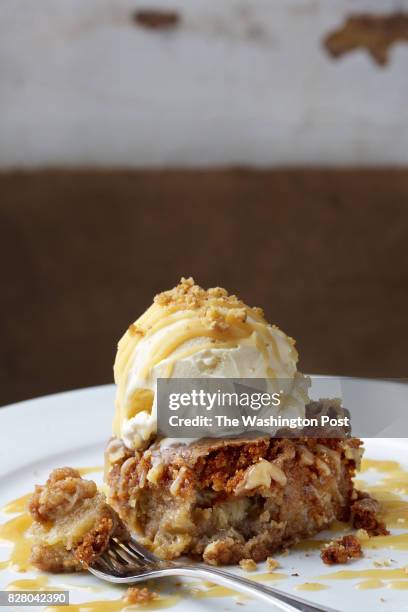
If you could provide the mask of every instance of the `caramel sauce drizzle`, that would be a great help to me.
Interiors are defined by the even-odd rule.
[[[7,590],[44,590],[45,587],[49,588],[49,578],[45,575],[39,575],[38,577],[31,579],[21,579],[10,582],[7,586]],[[52,587],[56,589],[58,587]]]
[[[210,582],[205,582],[205,584],[208,588],[204,589],[200,588],[195,588],[190,589],[190,595],[192,594],[195,599],[204,599],[217,597],[238,596],[239,594],[231,588],[216,585]],[[270,572],[266,573],[261,573],[257,574],[253,573],[246,573],[245,577],[256,582],[272,582],[282,580],[288,577],[287,574],[276,572]]]
[[[364,580],[356,585],[355,588],[359,590],[363,590],[376,589],[384,587],[384,583],[382,580],[373,578],[373,579]]]
[[[393,581],[387,584],[387,588],[397,590],[408,590],[408,581]]]
[[[358,578],[389,579],[408,579],[408,574],[404,568],[372,568],[374,569],[356,570],[340,570],[322,575],[316,576],[317,580],[324,580],[328,579],[333,580],[350,580]]]
[[[363,458],[361,463],[360,472],[362,473],[369,470],[373,470],[384,473],[391,472],[399,472],[403,471],[401,465],[397,461],[391,460],[379,460],[373,459]]]
[[[27,532],[32,524],[32,520],[29,514],[25,512],[11,519],[5,523],[0,525],[0,541],[4,541],[12,544],[12,549],[9,559],[4,567],[11,567],[16,571],[21,572],[25,572],[31,569],[29,561],[31,546],[31,542]]]
[[[324,590],[330,588],[328,585],[320,584],[322,583],[312,582],[306,582],[295,587],[295,590],[306,591],[317,591]]]
[[[98,600],[64,606],[64,610],[72,612],[119,612],[132,609],[143,610],[156,610],[170,608],[177,604],[181,599],[181,597],[177,595],[169,595],[171,596],[160,597],[144,604],[138,604],[133,607],[125,602],[122,598],[116,599]],[[50,606],[45,609],[45,612],[61,612],[61,606]]]
[[[25,511],[28,505],[30,499],[33,493],[28,493],[7,503],[2,509],[1,507],[1,512],[8,514],[12,514],[21,513]]]

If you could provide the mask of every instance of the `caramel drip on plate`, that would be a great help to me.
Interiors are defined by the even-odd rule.
[[[195,600],[196,599],[218,598],[231,596],[232,597],[238,595],[238,593],[230,588],[216,585],[207,589],[192,589],[192,594]]]
[[[370,470],[374,470],[380,472],[390,472],[401,471],[402,469],[401,465],[397,461],[389,460],[381,460],[369,459],[363,458],[361,463],[360,472],[364,472]]]
[[[374,579],[371,579],[365,580],[356,584],[355,588],[359,590],[363,590],[376,589],[384,587],[384,583],[382,580],[373,578]]]
[[[381,495],[374,493],[372,489],[369,489],[381,503],[382,509],[381,515],[388,528],[403,529],[408,528],[408,503],[402,499],[383,499]]]
[[[316,580],[350,580],[358,578],[381,579],[408,579],[408,574],[405,568],[383,569],[379,569],[354,570],[341,570],[322,575],[316,576]]]
[[[388,493],[390,489],[398,492],[404,495],[408,495],[408,473],[405,477],[403,476],[392,478],[387,478],[371,488],[373,494],[379,494],[383,492]]]
[[[369,549],[387,549],[404,550],[408,550],[408,533],[404,533],[402,534],[391,535],[385,536],[377,536],[361,542],[362,546]]]
[[[0,525],[0,541],[2,540],[12,544],[12,550],[7,565],[19,572],[25,572],[31,568],[29,561],[31,547],[31,543],[27,533],[32,523],[32,519],[28,513],[23,513]]]
[[[41,590],[49,586],[49,581],[48,577],[44,574],[32,579],[22,579],[16,580],[12,582],[7,585],[7,590]],[[58,587],[53,586],[48,590],[54,589],[59,590]]]
[[[306,582],[295,587],[295,590],[308,591],[317,591],[324,590],[330,588],[328,585],[320,584],[322,583],[312,582]]]
[[[63,583],[55,584],[51,584],[48,575],[44,574],[40,574],[34,578],[14,580],[7,585],[7,590],[37,590],[41,591],[48,590],[55,590],[59,591],[64,590],[72,590],[74,589],[80,591],[94,592],[103,591],[105,587],[101,586],[75,584]]]
[[[288,577],[287,574],[277,572],[273,571],[274,572],[260,573],[255,574],[253,573],[244,574],[246,578],[253,580],[256,582],[266,582],[277,581],[282,580]]]
[[[22,513],[27,509],[29,501],[32,495],[31,493],[28,493],[7,503],[2,509],[1,507],[1,512],[7,514]]]
[[[377,499],[381,502],[382,510],[382,517],[388,528],[403,529],[408,526],[408,501],[404,500],[401,495],[408,495],[408,471],[404,469],[397,461],[382,461],[370,459],[363,459],[362,464],[362,472],[374,470],[382,474],[382,478],[373,485],[367,483],[361,480],[355,481],[359,489],[370,492]],[[396,536],[390,536],[389,544],[393,544],[397,548],[406,549],[407,544],[403,537],[399,537],[395,540]],[[381,544],[380,538],[372,538],[369,547],[374,548]]]
[[[207,582],[204,584],[208,585],[208,589],[195,588],[191,589],[194,598],[199,599],[203,599],[219,597],[234,596],[238,596],[239,594],[231,588],[220,586]],[[288,577],[287,574],[276,572],[270,572],[268,573],[246,573],[245,577],[256,582],[270,582],[282,580]]]
[[[139,610],[156,610],[169,608],[177,604],[181,599],[181,597],[177,595],[171,595],[169,596],[160,597],[144,604],[139,604],[132,606],[126,603],[122,598],[111,600],[99,600],[86,602],[78,604],[72,604],[68,606],[64,606],[64,611],[77,612],[119,612],[132,609]],[[61,612],[61,606],[50,606],[45,609],[45,612]]]
[[[397,590],[408,590],[408,581],[392,581],[387,584],[387,588]]]

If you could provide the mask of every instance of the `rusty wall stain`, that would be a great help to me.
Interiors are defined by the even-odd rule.
[[[349,16],[340,28],[328,34],[324,41],[324,46],[333,58],[338,58],[347,53],[360,49],[366,49],[376,63],[382,66],[386,65],[389,59],[390,48],[396,43],[408,43],[408,14],[399,12],[389,15],[378,15],[362,14]]]
[[[155,30],[167,30],[172,29],[178,26],[181,20],[178,12],[172,10],[152,9],[141,9],[134,12],[133,17],[134,22],[138,25],[145,28]]]

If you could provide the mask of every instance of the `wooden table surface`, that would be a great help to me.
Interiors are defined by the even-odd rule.
[[[301,368],[306,372],[385,377],[407,377],[408,329],[408,170],[283,170],[260,172],[244,170],[196,171],[82,171],[11,172],[0,175],[0,252],[3,271],[0,304],[0,405],[65,389],[111,382],[116,343],[124,330],[149,305],[154,294],[175,284],[181,275],[193,275],[202,286],[223,285],[251,304],[263,307],[268,318],[297,340]]]

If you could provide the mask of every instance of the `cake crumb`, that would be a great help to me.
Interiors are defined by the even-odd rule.
[[[266,560],[266,565],[268,570],[271,571],[272,571],[279,567],[279,562],[276,560],[270,557],[269,556]]]
[[[153,600],[159,598],[156,592],[149,591],[149,589],[145,587],[141,588],[135,587],[129,587],[125,593],[123,597],[124,602],[129,605],[138,604],[145,604]]]
[[[371,538],[370,537],[368,533],[365,529],[358,529],[355,535],[361,542],[367,541]]]
[[[257,565],[255,561],[252,559],[242,559],[239,563],[240,567],[246,571],[250,571],[248,572],[254,571],[257,569]]]
[[[381,560],[375,560],[373,563],[375,567],[390,567],[391,565],[391,560],[389,559],[385,559]]]
[[[386,535],[390,533],[387,529],[384,522],[380,517],[381,507],[378,501],[370,496],[369,494],[361,491],[357,491],[357,500],[351,505],[351,522],[356,529],[365,529],[369,536]]]
[[[324,547],[321,551],[320,555],[323,562],[329,565],[347,563],[350,558],[362,558],[362,551],[360,541],[353,535],[346,535],[339,539],[334,540]]]

